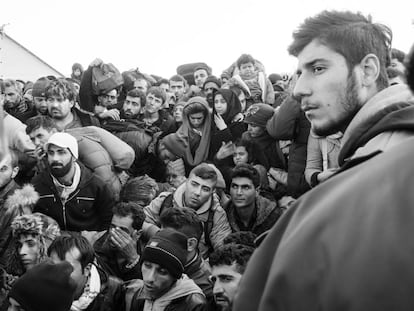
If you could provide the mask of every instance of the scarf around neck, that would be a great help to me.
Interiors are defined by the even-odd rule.
[[[94,264],[92,264],[85,286],[84,291],[78,300],[73,301],[70,311],[78,311],[85,310],[92,302],[96,298],[99,293],[101,289],[101,282],[98,270]]]

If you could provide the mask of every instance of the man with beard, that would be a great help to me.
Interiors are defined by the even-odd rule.
[[[40,198],[34,209],[35,212],[40,212],[53,218],[57,221],[61,229],[67,231],[102,231],[108,229],[112,215],[113,195],[106,184],[80,163],[77,162],[78,154],[78,145],[75,137],[67,133],[56,133],[51,135],[45,147],[49,169],[36,176],[33,180],[34,187],[39,194]]]
[[[388,27],[375,23],[360,13],[336,11],[324,11],[313,17],[307,18],[293,35],[293,42],[288,49],[290,53],[298,58],[297,81],[293,93],[299,100],[314,133],[320,136],[327,136],[340,131],[344,133],[338,158],[340,170],[330,178],[300,197],[270,231],[251,260],[244,275],[234,309],[239,311],[250,310],[397,310],[411,309],[414,303],[412,293],[409,289],[414,286],[414,276],[412,269],[414,241],[412,235],[414,193],[410,188],[413,183],[414,169],[412,162],[414,154],[414,97],[406,85],[388,86],[386,70],[390,63],[391,31]]]
[[[4,93],[4,110],[11,115],[23,122],[25,122],[28,117],[30,117],[31,111],[30,107],[27,104],[23,99],[22,90],[18,84],[16,80],[6,79],[1,83],[2,93]]]
[[[208,76],[203,85],[203,89],[205,96],[206,94],[206,99],[210,107],[212,108],[214,103],[214,93],[221,87],[221,83],[219,79],[215,76],[213,75],[209,75],[211,76]]]
[[[254,250],[252,247],[239,244],[232,244],[227,244],[217,250],[211,254],[209,263],[210,263],[212,269],[210,278],[213,284],[213,293],[216,304],[219,310],[226,311],[232,310],[232,306],[242,277],[248,262]]]
[[[48,110],[49,114],[54,120],[60,130],[63,130],[71,128],[75,128],[94,125],[95,126],[100,126],[99,120],[90,113],[79,109],[75,107],[76,92],[72,83],[61,78],[51,82],[49,86],[47,87],[45,96],[48,104]]]
[[[110,229],[100,238],[94,244],[94,248],[97,255],[98,261],[111,274],[125,281],[135,279],[142,278],[141,269],[139,262],[141,253],[140,242],[140,237],[145,216],[143,209],[139,204],[132,202],[120,202],[115,205],[113,209],[113,216],[111,222]]]

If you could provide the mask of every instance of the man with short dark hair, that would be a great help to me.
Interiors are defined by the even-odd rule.
[[[23,99],[22,90],[17,81],[10,79],[6,79],[0,84],[2,91],[4,94],[4,110],[11,115],[23,122],[25,122],[28,117],[30,117],[31,111],[30,107],[27,104]]]
[[[48,249],[47,254],[55,264],[65,261],[70,263],[74,269],[70,276],[76,284],[71,310],[99,311],[103,310],[124,311],[124,292],[121,280],[113,276],[111,276],[106,272],[96,263],[94,249],[87,239],[79,235],[62,235],[54,240]]]
[[[371,17],[347,11],[323,11],[315,16],[307,18],[293,35],[293,41],[288,51],[298,59],[297,78],[293,94],[299,100],[314,133],[320,136],[328,136],[339,131],[343,133],[338,159],[340,168],[337,173],[299,198],[269,232],[246,269],[234,308],[239,311],[292,310],[376,310],[385,309],[402,310],[411,309],[413,305],[412,293],[407,289],[413,286],[412,268],[414,241],[411,237],[414,215],[412,211],[414,196],[408,185],[413,185],[414,168],[412,164],[414,153],[414,96],[405,84],[389,86],[386,70],[390,63],[390,53],[392,33],[387,26],[371,22]]]
[[[254,250],[254,248],[248,246],[237,244],[227,244],[212,253],[209,261],[212,268],[212,273],[210,278],[213,284],[213,292],[216,304],[221,308],[219,310],[228,311],[232,310],[233,303],[235,299],[241,278],[246,268],[248,262]]]
[[[232,171],[231,175],[230,196],[231,198],[224,207],[231,227],[233,232],[244,231],[249,231],[257,235],[259,235],[268,230],[273,226],[282,214],[283,210],[279,208],[277,203],[259,195],[258,193],[260,185],[260,176],[256,169],[251,164],[238,164]]]
[[[177,101],[177,102],[181,100],[186,90],[187,84],[187,80],[186,82],[185,78],[180,75],[175,75],[171,77],[169,81],[169,88],[171,92],[173,92]]]
[[[144,209],[146,216],[143,228],[146,235],[151,236],[159,229],[160,225],[159,218],[164,210],[170,208],[190,208],[196,211],[204,225],[204,234],[200,241],[200,252],[205,259],[210,252],[223,244],[223,240],[231,231],[225,212],[220,205],[218,198],[214,193],[217,181],[217,174],[213,167],[205,163],[202,163],[194,168],[190,173],[187,181],[178,187],[173,193],[167,192],[163,192],[148,205]]]
[[[140,237],[145,216],[143,209],[140,205],[132,202],[119,202],[112,208],[113,214],[110,227],[106,233],[93,244],[99,261],[111,274],[116,276],[124,281],[137,278],[142,278],[139,262],[141,252],[140,247]]]
[[[126,300],[126,306],[125,310],[130,311],[159,310],[187,310],[191,311],[200,310],[205,310],[206,302],[203,292],[193,281],[183,274],[185,261],[187,256],[187,237],[181,233],[171,229],[163,229],[150,239],[142,254],[142,280],[137,279],[127,285]]]

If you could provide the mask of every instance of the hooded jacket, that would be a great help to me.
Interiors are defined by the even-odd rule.
[[[187,311],[206,310],[206,301],[204,295],[199,287],[194,282],[185,275],[181,279],[177,280],[170,290],[160,297],[154,300],[151,300],[145,290],[144,283],[142,280],[135,280],[129,283],[126,287],[126,310],[129,311],[157,310],[172,311]]]
[[[414,215],[412,207],[414,193],[410,188],[413,183],[414,169],[412,162],[414,155],[414,109],[413,98],[406,86],[392,86],[376,94],[361,108],[345,131],[339,160],[343,165],[340,172],[304,195],[291,207],[272,229],[250,261],[243,278],[234,308],[239,311],[250,310],[266,311],[275,310],[350,310],[411,310],[414,305],[413,295],[410,289],[414,287],[414,273],[412,267],[414,242],[412,238]]]
[[[283,210],[277,206],[277,203],[259,195],[256,198],[256,210],[255,221],[250,231],[257,236],[270,229],[276,222],[282,214]],[[230,199],[224,208],[226,212],[229,223],[233,232],[237,232],[242,231],[238,225],[236,219],[236,207],[232,203]]]
[[[228,236],[231,232],[227,217],[225,212],[221,206],[217,196],[214,195],[196,211],[202,222],[207,223],[211,207],[214,214],[213,219],[213,224],[210,236],[210,240],[214,249],[220,247],[223,243],[224,238]],[[159,220],[161,207],[163,202],[170,193],[168,192],[163,192],[148,205],[144,209],[146,217],[145,222],[151,225],[160,226]],[[181,208],[185,207],[184,202],[184,195],[186,184],[185,182],[176,189],[173,195],[173,207],[177,207]],[[200,240],[200,252],[205,258],[208,253],[208,247],[203,231],[203,234]]]

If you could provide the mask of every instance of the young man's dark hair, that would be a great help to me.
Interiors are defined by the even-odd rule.
[[[137,89],[133,89],[129,91],[128,90],[127,96],[129,96],[135,98],[140,98],[140,101],[141,107],[145,106],[146,100],[146,94],[143,92]]]
[[[146,175],[141,176],[129,179],[126,183],[122,188],[120,193],[120,197],[121,201],[128,202],[134,202],[144,206],[148,205],[153,199],[158,191],[158,185],[156,181],[152,178]]]
[[[371,19],[364,16],[360,13],[354,13],[347,11],[323,11],[315,17],[308,17],[293,35],[294,42],[289,46],[288,51],[291,55],[296,56],[312,41],[316,39],[344,57],[348,66],[349,74],[352,75],[352,69],[368,54],[374,52],[382,65],[377,81],[378,91],[388,87],[388,81],[386,69],[390,64],[390,52],[392,36],[391,30],[384,25],[372,23]]]
[[[26,122],[27,127],[26,128],[26,133],[29,134],[34,131],[40,128],[43,128],[49,131],[53,129],[57,129],[57,126],[55,122],[51,117],[47,116],[40,115],[28,119]]]
[[[163,211],[160,216],[160,223],[163,228],[172,228],[184,234],[189,238],[195,237],[198,242],[201,238],[203,231],[203,224],[196,212],[194,210],[187,208],[168,208]]]
[[[252,180],[253,184],[256,188],[260,185],[260,176],[258,172],[252,165],[245,163],[240,163],[242,164],[238,164],[235,168],[234,167],[231,174],[231,178],[244,177],[249,179]]]
[[[58,237],[52,242],[47,251],[49,257],[52,253],[56,253],[60,260],[65,260],[66,253],[76,248],[80,251],[80,256],[78,259],[81,264],[82,269],[86,268],[88,264],[93,263],[95,255],[94,250],[92,246],[87,239],[79,234],[67,233]]]
[[[254,248],[256,247],[255,242],[255,240],[257,236],[253,232],[247,231],[237,231],[239,232],[234,232],[227,236],[224,240],[224,245],[231,244],[238,244]]]
[[[133,220],[132,227],[137,230],[141,230],[143,223],[145,219],[145,215],[142,206],[136,203],[132,202],[119,202],[114,206],[112,210],[114,215],[121,216],[119,217],[124,217],[131,216]]]
[[[240,66],[247,63],[252,63],[254,66],[255,62],[255,61],[253,57],[249,54],[243,54],[237,59],[236,63],[238,68],[242,67]]]
[[[76,99],[76,92],[72,83],[69,82],[62,78],[57,79],[53,81],[52,80],[50,84],[46,89],[46,93],[45,95],[46,99],[53,97],[59,97],[63,99],[67,99],[70,101],[75,101]]]
[[[413,45],[407,58],[406,66],[407,70],[406,76],[408,85],[411,89],[412,92],[414,92],[414,45]]]
[[[214,168],[206,163],[201,163],[201,164],[195,167],[190,173],[190,175],[192,174],[203,179],[207,179],[212,180],[215,182],[217,181],[217,174]]]
[[[231,266],[236,262],[236,269],[239,273],[243,274],[250,258],[254,251],[254,248],[245,245],[237,244],[227,244],[213,252],[210,256],[209,262],[210,266],[227,265]]]
[[[160,87],[159,86],[155,86],[150,88],[149,88],[147,92],[147,97],[149,94],[153,94],[156,97],[162,99],[162,104],[164,104],[166,100],[166,94],[164,90]]]
[[[187,82],[183,76],[176,74],[178,75],[173,75],[169,80],[169,81],[182,82],[184,83],[184,86],[186,86]]]

